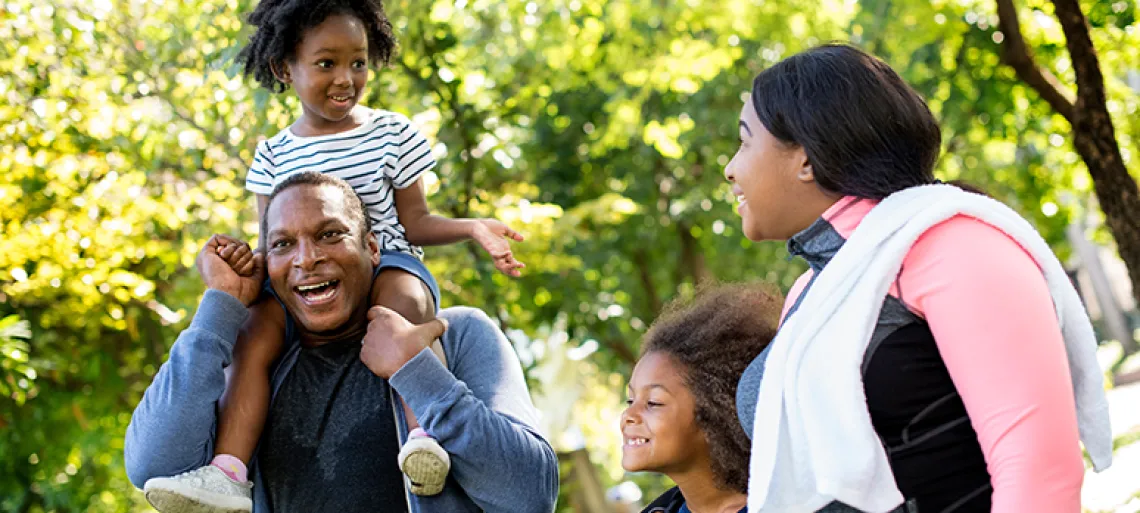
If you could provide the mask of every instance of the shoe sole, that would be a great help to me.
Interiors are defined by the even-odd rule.
[[[426,449],[410,451],[402,462],[401,469],[409,481],[409,490],[416,495],[427,496],[439,494],[443,489],[449,469],[449,464],[431,451]]]
[[[253,507],[226,507],[205,503],[197,499],[170,490],[160,489],[153,489],[145,491],[145,498],[156,510],[162,513],[250,513]]]

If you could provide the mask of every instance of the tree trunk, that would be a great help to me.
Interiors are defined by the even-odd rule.
[[[699,242],[691,233],[691,228],[687,223],[678,221],[676,225],[680,241],[681,259],[682,266],[698,287],[708,281],[712,276],[706,265],[705,258]]]
[[[1013,0],[997,0],[999,26],[1005,37],[1002,44],[1003,60],[1014,69],[1019,77],[1038,92],[1054,109],[1071,123],[1074,147],[1088,168],[1100,206],[1105,215],[1106,224],[1116,241],[1118,251],[1129,272],[1133,296],[1140,302],[1140,190],[1125,166],[1107,107],[1104,80],[1090,35],[1087,21],[1077,0],[1053,0],[1056,14],[1066,38],[1066,42],[1076,79],[1077,91],[1075,103],[1058,86],[1056,78],[1038,67],[1022,37]]]

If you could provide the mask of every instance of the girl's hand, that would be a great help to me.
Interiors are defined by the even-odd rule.
[[[254,252],[247,243],[227,235],[219,234],[215,236],[217,240],[216,254],[220,257],[241,277],[253,277],[262,278],[256,275],[258,270],[254,264]]]
[[[518,278],[521,274],[520,269],[526,266],[514,258],[507,237],[516,241],[523,241],[524,237],[501,222],[495,219],[484,218],[475,220],[475,224],[472,230],[472,238],[486,251],[490,254],[497,269],[507,275]]]

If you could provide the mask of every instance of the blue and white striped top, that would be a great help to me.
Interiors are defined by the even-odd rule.
[[[399,223],[395,204],[394,189],[403,189],[415,183],[424,172],[436,165],[427,140],[406,116],[388,111],[368,109],[369,119],[356,128],[340,133],[309,137],[296,136],[288,128],[258,144],[254,160],[246,177],[246,189],[260,195],[269,195],[275,186],[291,175],[302,171],[315,170],[347,180],[364,201],[372,222],[372,227],[382,249],[401,252],[422,258],[422,250],[407,241],[405,228]]]

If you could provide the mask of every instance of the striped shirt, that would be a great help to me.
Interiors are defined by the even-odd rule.
[[[268,196],[276,185],[297,172],[314,170],[346,180],[364,201],[375,233],[382,249],[401,252],[422,258],[422,250],[407,241],[405,228],[399,223],[393,189],[403,189],[415,183],[424,172],[434,167],[435,161],[427,140],[406,116],[388,111],[368,109],[369,118],[356,128],[340,133],[308,137],[297,136],[287,129],[258,144],[254,160],[246,176],[246,189],[256,194]]]

